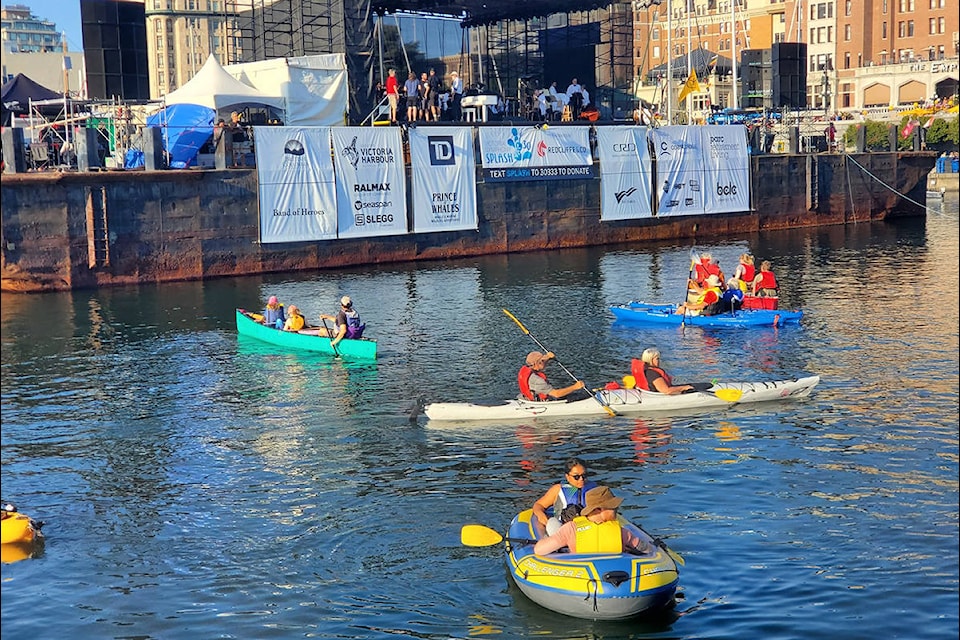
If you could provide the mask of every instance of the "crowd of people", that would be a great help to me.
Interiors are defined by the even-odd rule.
[[[699,261],[692,263],[688,285],[688,295],[687,300],[678,305],[676,313],[688,315],[716,315],[737,310],[741,308],[747,295],[759,298],[779,298],[779,286],[770,262],[766,260],[761,262],[759,270],[756,269],[754,256],[748,253],[741,254],[733,276],[726,280],[718,261],[708,252],[699,254]]]

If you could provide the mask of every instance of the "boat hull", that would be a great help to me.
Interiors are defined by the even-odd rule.
[[[9,544],[31,544],[42,535],[37,525],[30,517],[20,513],[14,512],[0,522],[0,540],[4,545]]]
[[[618,414],[640,414],[712,408],[751,403],[802,398],[808,396],[821,379],[818,375],[796,379],[766,382],[716,383],[707,391],[670,395],[634,389],[600,390],[591,398],[568,402],[557,401],[543,402],[520,399],[509,400],[499,405],[482,405],[471,403],[431,403],[424,408],[424,413],[430,420],[449,421],[498,420],[502,421],[525,420],[536,417],[606,415],[605,404]],[[736,401],[724,400],[721,396],[727,396],[730,391],[739,396]]]
[[[724,328],[777,327],[799,323],[803,315],[802,311],[759,309],[744,309],[731,313],[709,316],[698,316],[678,314],[674,305],[666,304],[655,304],[640,302],[630,302],[625,304],[613,305],[609,308],[618,321],[640,324],[668,326],[679,326],[683,324],[693,326]]]
[[[338,343],[335,351],[328,337],[322,337],[310,332],[295,332],[283,331],[262,324],[251,317],[250,313],[242,309],[236,309],[236,316],[237,329],[239,334],[257,339],[278,346],[358,359],[377,359],[377,341],[369,339],[361,339],[357,340],[345,339]]]
[[[675,561],[647,532],[620,517],[621,525],[628,527],[647,544],[648,551],[643,554],[583,554],[555,553],[544,556],[533,555],[533,545],[515,540],[538,540],[539,534],[532,521],[532,510],[526,510],[517,515],[510,524],[505,555],[505,562],[513,580],[526,596],[539,605],[556,612],[573,617],[598,620],[619,620],[658,612],[673,605],[679,578],[679,570]]]

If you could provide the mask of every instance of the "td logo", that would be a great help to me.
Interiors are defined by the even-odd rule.
[[[718,183],[717,186],[717,196],[724,196],[737,195],[737,185],[733,183],[725,185]]]
[[[429,151],[430,163],[432,166],[455,165],[454,146],[454,141],[452,136],[437,136],[433,135],[427,137]]]

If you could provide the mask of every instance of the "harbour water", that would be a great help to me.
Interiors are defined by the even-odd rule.
[[[922,219],[763,233],[739,238],[697,239],[730,273],[743,250],[772,261],[783,288],[783,306],[806,311],[801,327],[722,331],[614,324],[608,305],[629,300],[677,301],[689,264],[690,245],[636,245],[57,294],[2,295],[2,498],[45,523],[46,543],[38,556],[2,566],[2,628],[5,640],[49,638],[521,638],[956,639],[960,585],[958,550],[960,367],[955,273],[960,231],[956,202]],[[499,548],[466,548],[458,540],[462,524],[480,523],[501,530],[560,476],[563,459],[584,457],[594,477],[626,498],[623,510],[685,557],[676,607],[661,617],[614,623],[579,620],[550,613],[527,600],[510,581]],[[621,377],[644,347],[658,346],[676,380],[772,380],[816,373],[824,378],[809,399],[682,415],[549,420],[507,424],[431,423],[417,413],[416,400],[495,402],[514,395],[516,370],[533,344],[501,310],[508,309],[575,374],[593,388]],[[312,320],[346,294],[353,297],[381,351],[376,364],[280,350],[236,336],[234,307],[259,307],[269,294],[301,307]],[[558,384],[566,377],[554,364],[548,372]]]

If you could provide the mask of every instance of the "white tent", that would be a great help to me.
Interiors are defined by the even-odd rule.
[[[226,72],[212,53],[202,67],[188,82],[178,89],[166,95],[165,100],[166,105],[181,104],[193,104],[209,107],[216,111],[237,106],[263,105],[283,110],[284,102],[281,97],[268,95],[242,82]]]
[[[345,56],[341,54],[321,54],[305,56],[273,59],[226,66],[225,71],[241,81],[253,86],[266,94],[283,96],[286,110],[284,123],[289,126],[337,126],[345,124],[348,107],[348,77]]]

